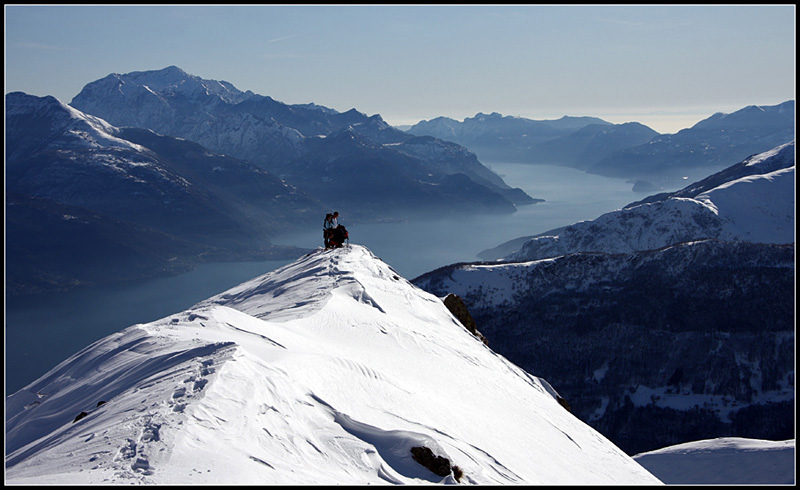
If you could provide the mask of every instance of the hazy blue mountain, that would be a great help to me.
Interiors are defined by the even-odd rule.
[[[681,191],[644,202],[529,239],[503,261],[448,266],[415,279],[413,283],[437,295],[456,294],[463,298],[479,328],[494,349],[527,370],[544,373],[571,405],[573,412],[631,454],[694,440],[730,436],[777,440],[794,437],[794,279],[794,143],[749,158]]]
[[[433,200],[452,205],[441,208],[442,212],[460,212],[464,203],[471,212],[514,212],[516,204],[527,204],[535,201],[519,189],[510,189],[501,178],[482,165],[473,154],[463,149],[442,152],[443,143],[433,139],[413,141],[413,153],[407,144],[402,154],[388,156],[415,137],[386,124],[378,115],[369,117],[353,109],[342,114],[315,104],[287,105],[268,97],[240,91],[228,83],[202,79],[184,72],[175,66],[161,70],[110,75],[87,85],[70,103],[73,107],[102,118],[117,126],[139,127],[196,142],[214,151],[253,162],[287,181],[325,200],[334,192],[335,198],[324,203],[330,207],[353,206],[346,210],[350,216],[381,218],[392,217],[414,211],[417,193],[413,192],[403,198],[396,192],[388,193],[386,201],[376,208],[374,198],[381,196],[374,188],[391,188],[395,175],[387,171],[373,172],[388,157],[393,160],[405,159],[412,162],[404,172],[405,177],[419,181],[411,187],[425,187]],[[371,180],[350,181],[344,201],[340,197],[344,190],[318,188],[314,183],[341,180],[341,176],[350,172],[347,154],[337,154],[338,146],[324,141],[348,130],[364,141],[359,158]],[[454,200],[451,186],[437,186],[430,183],[449,182],[456,173],[465,175],[474,182],[464,189],[467,193]],[[322,166],[309,163],[326,150],[331,163]],[[507,202],[498,205],[488,195],[495,193]],[[306,175],[312,166],[315,175]]]
[[[40,98],[17,92],[6,95],[6,160],[7,222],[18,223],[10,250],[24,254],[8,256],[20,271],[37,270],[47,265],[53,267],[54,287],[64,287],[96,276],[95,271],[86,270],[75,275],[83,267],[101,268],[109,261],[117,261],[118,269],[128,262],[131,272],[107,275],[119,279],[150,272],[175,269],[180,262],[253,256],[269,256],[279,251],[270,245],[270,239],[288,226],[316,223],[324,208],[316,201],[267,172],[249,163],[211,152],[195,143],[159,135],[148,130],[114,127],[101,119],[78,111],[52,97]],[[62,242],[74,246],[59,253],[59,258],[70,250],[77,263],[45,261],[36,265],[37,253]],[[79,222],[98,235],[93,254],[78,245],[86,237],[72,237]],[[62,213],[66,222],[55,226],[51,220],[24,222],[31,212],[52,216]],[[148,265],[138,266],[131,257],[131,247]],[[39,280],[23,275],[14,281]],[[11,193],[17,197],[14,205],[8,205]],[[44,242],[33,237],[48,237]],[[155,256],[164,260],[153,262]]]
[[[791,100],[774,106],[749,106],[729,114],[719,113],[675,134],[657,136],[647,143],[619,151],[600,160],[587,168],[588,172],[609,176],[632,178],[654,182],[673,181],[685,175],[696,177],[706,175],[741,161],[749,156],[760,153],[793,140],[795,131],[794,119],[795,103]]]
[[[554,121],[545,120],[537,121],[496,114],[479,114],[462,122],[443,117],[421,122],[407,130],[412,134],[433,136],[461,144],[473,151],[484,161],[567,165],[605,176],[629,179],[641,190],[674,188],[688,178],[697,179],[738,162],[751,155],[763,152],[794,139],[794,101],[790,100],[775,106],[749,106],[730,114],[719,113],[675,134],[660,134],[639,123],[611,124],[596,118],[564,118]]]
[[[240,91],[227,82],[202,79],[173,66],[158,70],[133,72],[125,74],[112,74],[86,85],[70,104],[79,110],[102,118],[115,126],[148,128],[161,134],[179,137],[196,142],[214,151],[238,158],[246,159],[265,167],[274,162],[297,157],[305,151],[305,135],[325,134],[335,127],[360,120],[360,114],[333,114],[317,106],[289,106],[268,97]],[[299,122],[303,124],[299,129],[292,127]]]
[[[440,117],[427,121],[422,121],[407,129],[409,133],[421,136],[431,136],[448,141],[453,141],[466,147],[477,154],[480,159],[491,162],[541,161],[532,150],[540,143],[569,135],[573,132],[590,125],[611,126],[611,123],[592,117],[575,117],[565,116],[557,120],[533,120],[521,117],[505,116],[495,112],[490,114],[477,113],[474,118],[466,118],[461,122],[445,117]]]
[[[794,242],[795,202],[795,144],[792,142],[748,159],[674,193],[657,195],[600,216],[594,220],[584,221],[531,238],[516,252],[507,257],[514,260],[535,260],[578,252],[620,253],[661,248],[672,244],[694,240],[711,239],[785,244]]]
[[[663,201],[672,198],[694,198],[715,188],[720,187],[727,183],[753,176],[766,175],[779,170],[795,167],[796,148],[794,139],[790,142],[764,152],[757,154],[745,159],[739,163],[731,166],[677,191],[652,195],[642,200],[630,204],[625,208],[630,208],[642,204]]]
[[[352,130],[346,130],[321,140],[318,146],[298,160],[293,161],[281,175],[335,208],[344,211],[347,217],[366,219],[375,215],[397,218],[406,218],[416,215],[425,216],[451,214],[457,206],[459,213],[478,212],[512,213],[516,210],[513,204],[500,194],[478,184],[462,173],[454,174],[450,173],[433,175],[422,180],[426,174],[426,168],[418,159],[398,150],[375,144]]]
[[[173,235],[139,224],[112,219],[80,207],[70,206],[51,201],[7,192],[5,203],[5,281],[6,301],[17,296],[67,290],[77,286],[129,280],[189,271],[196,258],[215,252],[212,247],[181,239]]]
[[[603,124],[592,124],[583,127],[565,136],[542,142],[529,152],[529,162],[554,163],[585,169],[604,158],[622,150],[647,143],[660,134],[646,126],[635,122],[613,125]]]

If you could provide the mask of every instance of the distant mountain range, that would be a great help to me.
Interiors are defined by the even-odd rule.
[[[575,117],[565,116],[556,120],[533,120],[521,117],[503,116],[498,113],[484,114],[479,112],[474,118],[465,118],[463,123],[447,117],[440,117],[411,126],[407,131],[416,135],[427,135],[458,143],[475,152],[482,161],[493,162],[554,163],[582,168],[588,166],[584,157],[597,158],[634,145],[645,143],[659,133],[638,123],[615,125],[595,117]]]
[[[750,156],[791,141],[794,137],[794,100],[774,106],[749,106],[730,114],[719,113],[673,135],[662,135],[639,123],[612,124],[597,118],[585,117],[566,117],[556,120],[537,120],[493,114],[478,114],[461,122],[443,117],[421,122],[407,129],[410,134],[433,136],[461,144],[474,151],[483,162],[511,162],[564,165],[607,176],[625,178],[637,183],[638,189],[645,191],[674,186],[686,177],[701,178]]]
[[[631,454],[689,441],[726,436],[781,440],[794,437],[795,268],[794,235],[795,142],[752,157],[675,193],[656,196],[603,216],[513,243],[519,249],[500,261],[452,265],[423,275],[412,282],[438,296],[454,293],[462,297],[476,323],[493,348],[523,368],[546,376],[569,402],[574,413]]]
[[[795,144],[793,142],[750,158],[676,192],[656,195],[629,205],[623,209],[607,213],[594,220],[581,222],[531,238],[521,246],[520,250],[507,256],[510,260],[535,260],[581,252],[621,253],[662,248],[676,243],[707,239],[785,244],[794,242],[794,182]]]
[[[317,201],[253,164],[209,151],[195,143],[135,128],[119,129],[94,116],[87,115],[50,97],[40,98],[17,92],[6,95],[6,185],[7,261],[7,293],[15,293],[63,289],[100,280],[137,278],[184,270],[197,262],[238,258],[285,256],[288,250],[270,245],[270,236],[287,227],[315,224],[325,208]]]
[[[764,152],[793,140],[795,133],[795,102],[791,100],[774,106],[749,106],[730,114],[719,113],[673,135],[659,135],[645,144],[630,147],[601,159],[588,168],[588,172],[611,176],[618,176],[655,181],[687,175],[699,178],[732,165],[752,155]]]
[[[341,113],[316,105],[287,105],[268,97],[238,90],[229,83],[202,79],[173,66],[161,70],[114,74],[88,84],[70,103],[72,107],[101,118],[116,126],[147,128],[159,133],[194,141],[213,151],[252,162],[319,199],[330,208],[337,208],[351,219],[369,220],[406,217],[410,214],[491,212],[510,213],[516,210],[515,205],[536,202],[520,190],[509,188],[500,177],[481,164],[470,151],[432,138],[420,139],[389,126],[377,115],[370,118],[354,109]]]
[[[788,114],[793,116],[793,100],[775,108],[747,109],[729,116],[717,115],[687,131],[665,139],[640,124],[614,125],[593,117],[567,117],[549,122],[480,114],[459,124],[443,117],[405,132],[392,127],[376,115],[369,117],[353,109],[342,113],[315,104],[287,105],[266,96],[241,91],[228,82],[201,79],[173,66],[159,70],[112,74],[86,85],[68,106],[51,97],[39,98],[20,93],[6,94],[6,177],[8,234],[22,244],[38,244],[42,249],[29,248],[16,263],[12,290],[25,291],[66,288],[115,275],[94,275],[90,268],[64,264],[69,273],[52,269],[57,257],[74,257],[79,265],[94,258],[138,265],[127,272],[119,268],[120,279],[185,270],[198,261],[273,256],[287,252],[270,245],[273,237],[296,228],[319,226],[325,211],[338,209],[350,223],[515,212],[518,206],[540,201],[505,183],[502,178],[482,164],[474,151],[504,151],[518,157],[553,154],[561,163],[599,172],[605,159],[588,165],[587,154],[595,159],[648,146],[658,149],[659,158],[680,149],[692,154],[694,145],[717,149],[700,166],[723,160],[735,149],[740,152],[786,137]],[[84,221],[65,221],[49,228],[29,224],[32,216],[85,216]],[[662,170],[671,166],[643,153],[641,168]],[[708,142],[708,138],[736,133],[727,146]],[[52,257],[47,269],[34,264],[36,255]],[[127,239],[136,228],[140,244],[133,248]],[[86,247],[78,237],[95,236],[94,247]],[[65,244],[58,250],[45,251],[45,242]],[[77,224],[91,227],[91,233],[75,233]]]
[[[537,202],[519,189],[513,189],[462,146],[429,137],[417,137],[388,126],[379,116],[368,117],[354,110],[342,113],[313,104],[289,106],[267,97],[240,91],[227,82],[200,79],[173,66],[161,70],[112,75],[88,84],[68,106],[52,97],[39,98],[19,92],[6,94],[6,192],[10,268],[8,280],[10,294],[67,289],[100,281],[129,279],[184,271],[203,261],[287,256],[297,249],[271,245],[278,234],[320,226],[326,212],[337,209],[349,222],[412,219],[417,214],[447,216],[474,213],[514,213],[517,205]]]

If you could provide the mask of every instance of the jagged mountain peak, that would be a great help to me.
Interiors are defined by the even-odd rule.
[[[479,112],[471,119],[481,122],[488,120],[497,120],[507,118],[513,119],[513,116],[504,116],[497,112],[493,112],[489,114],[484,114],[486,113]]]
[[[653,484],[659,481],[564,408],[547,382],[528,374],[495,353],[461,325],[438,298],[415,287],[361,245],[351,245],[340,249],[315,251],[282,268],[242,284],[184,311],[147,324],[135,325],[91,345],[7,399],[6,482],[23,483],[286,484],[455,483],[493,484],[504,483]],[[428,452],[446,468],[437,474],[417,463],[415,454]]]
[[[88,84],[72,101],[76,104],[80,104],[94,97],[93,90],[117,91],[121,94],[126,93],[148,93],[158,97],[171,97],[180,96],[198,100],[207,99],[233,104],[243,101],[252,96],[252,93],[240,91],[229,82],[203,79],[198,76],[192,75],[175,66],[170,66],[164,69],[132,72],[125,74],[111,74],[104,78]]]

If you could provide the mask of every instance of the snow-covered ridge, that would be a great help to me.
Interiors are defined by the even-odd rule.
[[[449,483],[459,476],[462,484],[652,484],[660,482],[594,430],[559,405],[547,383],[519,369],[471,335],[444,306],[441,300],[413,286],[363,246],[351,245],[342,249],[314,252],[285,267],[237,286],[192,308],[151,323],[132,326],[81,351],[32,384],[7,398],[7,483],[326,484]],[[411,447],[426,447],[460,469],[439,477],[413,460]]]
[[[40,98],[17,92],[6,95],[6,117],[36,117],[49,113],[54,115],[50,129],[53,138],[57,141],[61,138],[69,137],[69,146],[78,144],[90,148],[101,148],[106,147],[130,149],[140,152],[146,151],[143,147],[116,136],[119,130],[103,119],[79,111],[51,96]]]
[[[174,65],[160,70],[133,72],[126,75],[112,74],[105,78],[118,81],[121,88],[125,83],[125,78],[132,80],[155,95],[162,92],[181,94],[185,97],[195,98],[216,97],[228,103],[236,104],[254,95],[250,92],[242,92],[227,81],[208,80],[189,74]]]
[[[718,174],[730,177],[721,180],[712,176],[704,181],[714,182],[713,187],[695,184],[662,199],[631,206],[607,213],[594,220],[580,222],[567,227],[557,235],[545,234],[529,239],[520,250],[505,258],[513,261],[538,259],[582,252],[622,253],[656,249],[670,245],[694,240],[713,239],[783,244],[794,242],[794,186],[795,176],[794,141],[753,157]]]

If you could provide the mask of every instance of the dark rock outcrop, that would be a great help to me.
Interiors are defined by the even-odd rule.
[[[488,345],[488,339],[479,331],[475,322],[468,309],[461,298],[457,295],[451,293],[446,296],[443,301],[448,310],[462,323],[466,329],[485,344]]]
[[[450,460],[441,456],[435,456],[430,448],[423,446],[412,447],[411,452],[414,460],[437,475],[444,477],[452,473],[457,482],[464,475],[458,466],[451,466]]]

